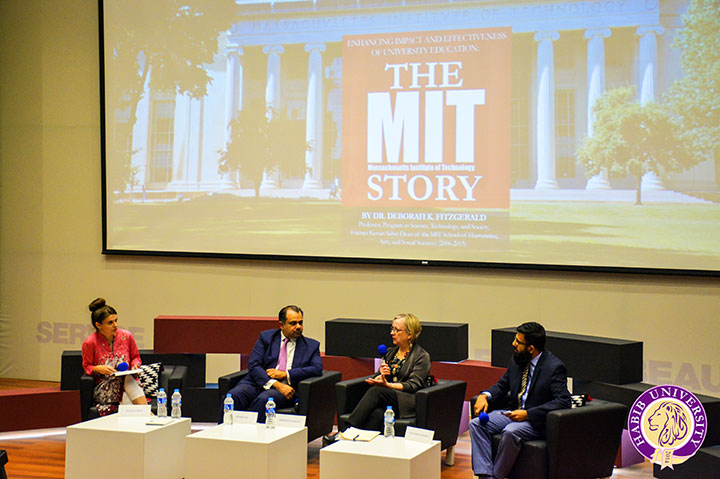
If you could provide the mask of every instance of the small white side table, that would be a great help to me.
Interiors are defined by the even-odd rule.
[[[320,479],[334,479],[340,477],[344,479],[365,479],[373,475],[371,471],[382,471],[382,476],[397,479],[440,479],[441,466],[440,449],[440,441],[433,441],[425,443],[409,440],[402,437],[387,438],[379,436],[369,442],[340,440],[320,450]]]
[[[227,425],[221,424],[187,436],[186,441],[186,472],[185,479],[232,478],[275,479],[305,479],[307,475],[307,428],[277,427],[273,429],[267,429],[264,424],[249,424]]]
[[[181,479],[184,475],[185,438],[190,432],[191,421],[188,417],[174,420],[165,425],[145,425],[150,417],[122,417],[116,414],[106,416],[83,422],[67,427],[65,477],[75,479],[125,479],[129,478],[144,479]]]

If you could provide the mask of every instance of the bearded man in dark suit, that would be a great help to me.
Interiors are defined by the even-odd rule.
[[[494,409],[489,415],[487,423],[483,425],[477,417],[470,422],[473,470],[474,474],[480,478],[505,479],[511,471],[521,447],[522,441],[540,438],[545,435],[547,413],[555,409],[569,408],[571,403],[567,385],[567,375],[566,368],[562,361],[548,351],[544,350],[546,337],[544,326],[535,322],[528,322],[517,327],[513,343],[514,353],[506,372],[496,384],[480,394],[474,406],[475,415],[488,411],[490,405]],[[492,436],[501,432],[501,438],[494,462],[492,456]]]
[[[265,405],[269,397],[273,397],[277,409],[291,407],[295,401],[295,392],[299,382],[307,378],[321,375],[323,366],[319,350],[319,341],[303,336],[303,311],[298,306],[288,305],[280,310],[278,316],[280,328],[261,332],[250,355],[248,374],[233,388],[229,391],[234,401],[234,410],[258,411],[258,422],[265,422]]]

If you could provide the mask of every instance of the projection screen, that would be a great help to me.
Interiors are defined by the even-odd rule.
[[[705,24],[718,21],[718,12],[702,12],[694,2],[629,0],[599,1],[274,0],[99,0],[103,107],[104,253],[206,255],[313,260],[577,268],[610,268],[714,274],[720,272],[719,107],[717,96],[701,92],[718,91],[720,34]]]

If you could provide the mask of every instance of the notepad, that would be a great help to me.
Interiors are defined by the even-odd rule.
[[[354,441],[363,441],[367,442],[372,440],[380,434],[379,431],[367,430],[351,427],[340,433],[340,436],[342,439]]]
[[[138,368],[137,369],[133,369],[122,371],[117,371],[110,376],[117,376],[115,377],[122,376],[132,374],[137,374],[142,372],[142,369]]]
[[[146,425],[157,425],[159,426],[166,425],[174,421],[174,418],[170,417],[162,417],[152,416],[151,418],[146,421]]]

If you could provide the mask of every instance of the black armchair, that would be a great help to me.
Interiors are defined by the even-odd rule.
[[[397,436],[404,436],[407,427],[412,426],[435,431],[434,439],[441,441],[441,449],[446,450],[446,464],[450,465],[454,464],[454,446],[456,445],[462,414],[465,392],[467,384],[463,381],[453,380],[439,380],[437,384],[419,390],[415,393],[416,407],[416,416],[407,418],[395,418],[395,431]],[[336,384],[338,420],[338,428],[341,432],[348,427],[347,421],[348,417],[370,386],[365,382],[366,376],[340,382]]]
[[[277,413],[305,415],[306,419],[306,424],[308,431],[308,443],[331,431],[333,427],[335,416],[335,397],[334,392],[335,384],[341,380],[341,373],[336,371],[323,371],[322,375],[306,379],[300,382],[296,391],[298,401],[295,407],[290,408],[278,409]],[[244,376],[248,374],[248,370],[241,370],[218,378],[218,409],[222,399]]]
[[[186,366],[180,365],[163,365],[159,378],[159,387],[164,388],[169,398],[174,390],[177,389],[184,395],[184,386],[187,382],[188,370]],[[95,385],[95,379],[92,375],[83,374],[80,379],[80,387],[81,417],[82,421],[99,417],[98,411],[94,404],[93,397],[93,393]],[[157,409],[157,402],[156,398],[152,398],[151,406],[154,413]]]
[[[7,479],[7,475],[5,469],[5,465],[8,461],[7,456],[7,454],[5,450],[0,450],[0,479]]]
[[[624,423],[628,408],[622,404],[598,400],[594,400],[581,407],[551,411],[547,416],[546,438],[523,442],[521,449],[509,478],[516,479],[531,477],[539,479],[591,479],[611,476],[619,447]],[[501,435],[497,434],[493,438],[493,455],[496,454]],[[476,396],[471,399],[471,412],[477,398]]]
[[[203,412],[208,409],[197,396],[196,392],[205,389],[205,379],[206,359],[205,354],[171,353],[156,353],[152,350],[142,349],[140,353],[143,364],[159,363],[163,365],[163,371],[159,377],[159,387],[164,387],[169,396],[173,393],[171,387],[179,389],[183,397],[183,416],[203,421]],[[95,410],[90,417],[90,410],[93,405],[93,398],[94,380],[89,376],[85,377],[82,365],[82,350],[66,350],[62,352],[61,363],[61,391],[79,390],[81,397],[81,417],[83,421],[97,416]],[[151,405],[156,408],[154,400]],[[179,365],[183,368],[176,369]]]

